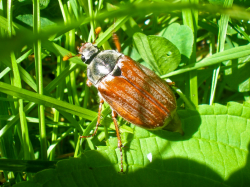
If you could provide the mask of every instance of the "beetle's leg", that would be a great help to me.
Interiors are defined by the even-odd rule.
[[[168,82],[166,83],[170,86],[175,86],[175,82]]]
[[[98,117],[95,130],[94,133],[88,136],[80,136],[80,138],[86,138],[93,137],[97,132],[99,124],[100,126],[100,122],[101,116],[102,106],[104,102],[104,101],[102,98],[100,101],[98,113]]]
[[[90,79],[87,79],[86,83],[88,87],[91,87],[92,83],[88,80]]]
[[[121,171],[123,174],[123,159],[122,146],[123,148],[120,135],[118,124],[117,121],[116,117],[117,119],[117,114],[113,109],[112,112],[112,118],[115,126],[117,138],[118,140],[118,147],[120,151],[121,163]]]
[[[118,52],[121,52],[121,46],[118,35],[114,32],[113,31],[112,39],[113,37],[113,41],[116,47]]]

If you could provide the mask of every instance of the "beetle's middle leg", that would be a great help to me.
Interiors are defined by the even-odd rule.
[[[98,128],[100,124],[101,116],[102,106],[104,102],[104,101],[102,98],[100,101],[98,113],[98,117],[95,130],[94,133],[88,136],[80,136],[80,138],[87,138],[95,136],[95,135],[97,132]]]
[[[120,152],[121,162],[121,173],[123,173],[123,160],[122,145],[121,138],[118,125],[117,121],[116,117],[117,119],[117,114],[113,109],[112,112],[112,118],[115,126],[116,132],[118,143],[118,147]]]

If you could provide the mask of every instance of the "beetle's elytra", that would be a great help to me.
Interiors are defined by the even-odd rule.
[[[169,86],[165,83],[149,69],[132,60],[129,56],[121,55],[118,60],[114,69],[116,74],[114,76],[111,71],[111,73],[102,78],[102,80],[96,85],[101,96],[106,102],[110,104],[111,108],[115,111],[122,117],[128,121],[140,127],[152,130],[161,128],[167,125],[170,119],[172,119],[171,113],[175,110],[176,106],[176,102],[175,97]]]
[[[93,85],[98,89],[101,100],[99,108],[97,125],[94,134],[86,137],[91,137],[97,132],[97,128],[100,122],[102,104],[105,100],[109,104],[112,109],[112,116],[116,129],[118,140],[118,146],[120,150],[121,158],[121,172],[123,172],[122,147],[118,126],[116,119],[117,114],[124,118],[125,120],[145,129],[154,130],[160,129],[166,127],[166,130],[182,132],[179,118],[176,113],[176,100],[174,94],[168,84],[159,77],[154,72],[125,55],[120,52],[120,47],[118,42],[118,38],[115,34],[114,41],[115,41],[118,51],[112,50],[108,50],[100,51],[93,43],[83,43],[79,50],[79,55],[81,55],[81,59],[88,65],[87,71],[88,85]]]

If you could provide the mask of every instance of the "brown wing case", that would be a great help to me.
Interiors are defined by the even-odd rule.
[[[147,129],[154,129],[161,128],[166,125],[172,120],[172,114],[176,108],[176,102],[175,97],[171,89],[165,81],[164,81],[153,72],[147,68],[134,61],[128,56],[123,56],[118,60],[117,65],[120,67],[122,75],[118,76],[107,75],[98,85],[98,89],[100,94],[104,100],[106,100],[114,111],[115,111],[122,117],[126,120],[134,124]]]

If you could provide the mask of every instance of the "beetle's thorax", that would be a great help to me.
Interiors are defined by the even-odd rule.
[[[84,60],[84,63],[89,64],[92,60],[100,51],[97,46],[96,46],[91,43],[87,42],[88,43],[83,43],[81,47],[79,49],[79,54],[81,54],[81,58],[83,62]]]
[[[94,56],[89,63],[87,70],[87,75],[90,82],[96,86],[104,77],[113,72],[116,73],[116,67],[115,69],[118,60],[120,56],[124,55],[114,50],[105,50],[98,53]]]

